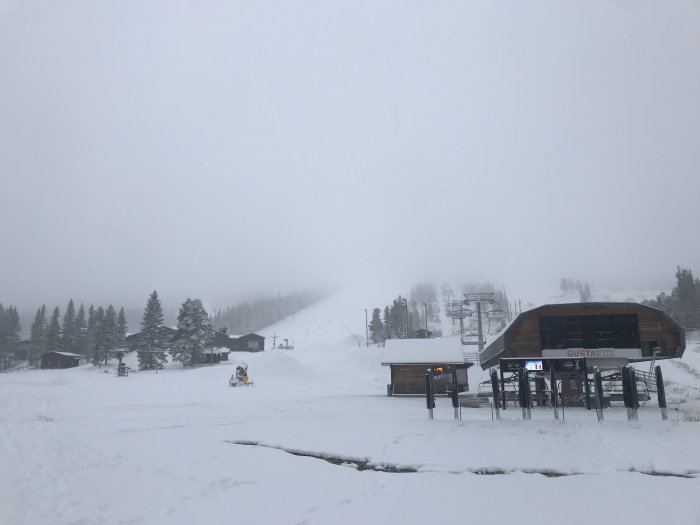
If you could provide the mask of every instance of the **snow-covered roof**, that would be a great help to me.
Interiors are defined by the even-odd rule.
[[[397,364],[428,364],[432,363],[445,364],[460,364],[465,363],[462,344],[459,337],[438,337],[440,338],[417,339],[391,339],[386,341],[381,363],[382,365]]]
[[[202,354],[210,354],[229,353],[231,349],[224,347],[211,347],[213,348],[209,348],[202,351]]]
[[[84,357],[78,354],[67,352],[51,351],[53,352],[48,352],[50,353],[57,354],[65,356],[81,358]]]

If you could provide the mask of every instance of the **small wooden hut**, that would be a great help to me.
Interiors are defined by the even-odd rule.
[[[468,391],[467,369],[475,364],[465,359],[461,342],[458,337],[446,337],[444,338],[402,339],[391,339],[386,341],[381,364],[390,368],[391,382],[387,387],[387,395],[425,395],[425,374],[427,369],[432,369],[434,376],[434,386],[436,394],[447,394],[451,384],[451,372],[457,370],[458,391]]]
[[[264,350],[265,337],[259,335],[254,333],[251,333],[237,337],[235,336],[230,336],[232,340],[232,345],[231,350],[236,351],[259,352]]]
[[[62,369],[75,367],[79,366],[82,356],[74,353],[53,351],[41,355],[41,369]]]

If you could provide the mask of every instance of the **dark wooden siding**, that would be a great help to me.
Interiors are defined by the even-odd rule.
[[[264,344],[265,338],[257,334],[248,334],[235,339],[231,339],[234,341],[232,350],[239,351],[258,352],[264,350]]]
[[[391,374],[392,393],[399,395],[402,394],[421,395],[425,395],[425,373],[427,368],[441,366],[446,369],[458,368],[458,378],[460,391],[468,391],[468,382],[467,365],[451,365],[427,364],[390,364]],[[434,386],[436,394],[444,394],[449,390],[450,384],[449,375],[442,379],[434,379]]]
[[[635,303],[574,303],[572,304],[547,305],[522,313],[496,340],[485,348],[481,355],[481,365],[484,369],[498,365],[498,359],[502,357],[541,357],[542,346],[540,330],[540,317],[633,314],[637,316],[642,359],[650,359],[652,355],[652,347],[661,347],[661,358],[681,357],[685,348],[685,334],[683,329],[665,313],[659,310]]]
[[[67,356],[53,352],[52,352],[41,355],[41,369],[62,369],[75,367],[79,366],[80,359],[77,357]]]

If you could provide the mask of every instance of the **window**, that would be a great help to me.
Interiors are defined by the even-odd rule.
[[[540,324],[541,344],[543,349],[586,348],[640,348],[640,339],[637,314],[615,314],[613,315],[562,316],[544,316],[540,318]]]

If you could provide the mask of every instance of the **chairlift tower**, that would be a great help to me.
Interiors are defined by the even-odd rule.
[[[483,334],[482,315],[482,304],[494,304],[494,293],[489,292],[483,293],[468,293],[462,294],[464,298],[462,301],[451,301],[446,306],[446,315],[453,319],[459,319],[460,323],[460,337],[462,345],[478,345],[480,353],[484,349],[485,343]],[[473,315],[473,311],[469,307],[472,303],[476,303],[477,323],[477,341],[465,341],[464,324],[464,319]]]
[[[469,318],[473,315],[473,311],[468,308],[464,301],[460,300],[452,300],[445,303],[445,312],[447,317],[453,320],[458,319],[460,324],[460,335],[461,341],[464,345],[464,319]]]

